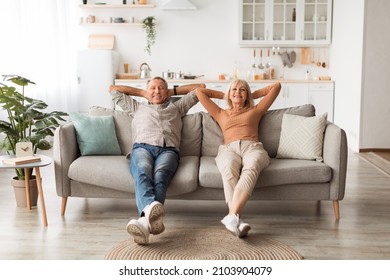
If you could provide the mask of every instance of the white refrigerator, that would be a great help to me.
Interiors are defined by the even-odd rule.
[[[112,100],[108,90],[109,85],[114,84],[115,77],[119,66],[119,55],[116,51],[108,50],[101,50],[87,49],[79,52],[77,61],[78,67],[77,76],[78,74],[78,93],[79,113],[88,113],[90,106],[99,106],[107,108],[114,108]]]

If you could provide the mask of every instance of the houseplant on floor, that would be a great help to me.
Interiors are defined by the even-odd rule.
[[[52,146],[47,138],[54,135],[54,131],[59,125],[59,121],[65,121],[64,117],[68,114],[60,111],[44,112],[48,105],[44,101],[27,97],[24,92],[27,85],[35,83],[23,77],[16,75],[3,75],[3,82],[5,83],[0,82],[0,104],[5,113],[6,119],[0,119],[0,151],[5,151],[10,155],[16,155],[16,144],[19,142],[32,142],[32,150],[34,154],[39,150],[49,150]],[[19,168],[15,168],[16,175],[13,179],[21,181],[25,179],[24,169]],[[32,169],[30,169],[30,178],[35,178],[32,175]],[[15,86],[18,86],[22,90],[19,92]],[[23,202],[17,203],[19,205],[26,205]],[[14,86],[6,84],[11,82]]]

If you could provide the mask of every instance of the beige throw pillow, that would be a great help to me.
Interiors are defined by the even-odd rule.
[[[323,146],[324,132],[327,122],[327,115],[326,113],[320,116],[306,117],[288,114],[284,114],[282,122],[280,141],[276,158],[282,158],[301,159],[322,161],[322,150]]]

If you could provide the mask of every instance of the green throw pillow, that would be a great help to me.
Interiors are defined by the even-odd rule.
[[[74,113],[70,114],[74,126],[76,131],[78,145],[82,156],[89,155],[120,155],[121,153],[120,147],[116,135],[114,121],[112,116],[86,116]]]

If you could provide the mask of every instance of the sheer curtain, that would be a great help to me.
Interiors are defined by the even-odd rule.
[[[48,110],[77,111],[77,69],[76,65],[77,21],[77,2],[73,0],[0,0],[0,74],[17,74],[33,81],[37,84],[26,88],[26,95],[44,100],[49,106]]]

